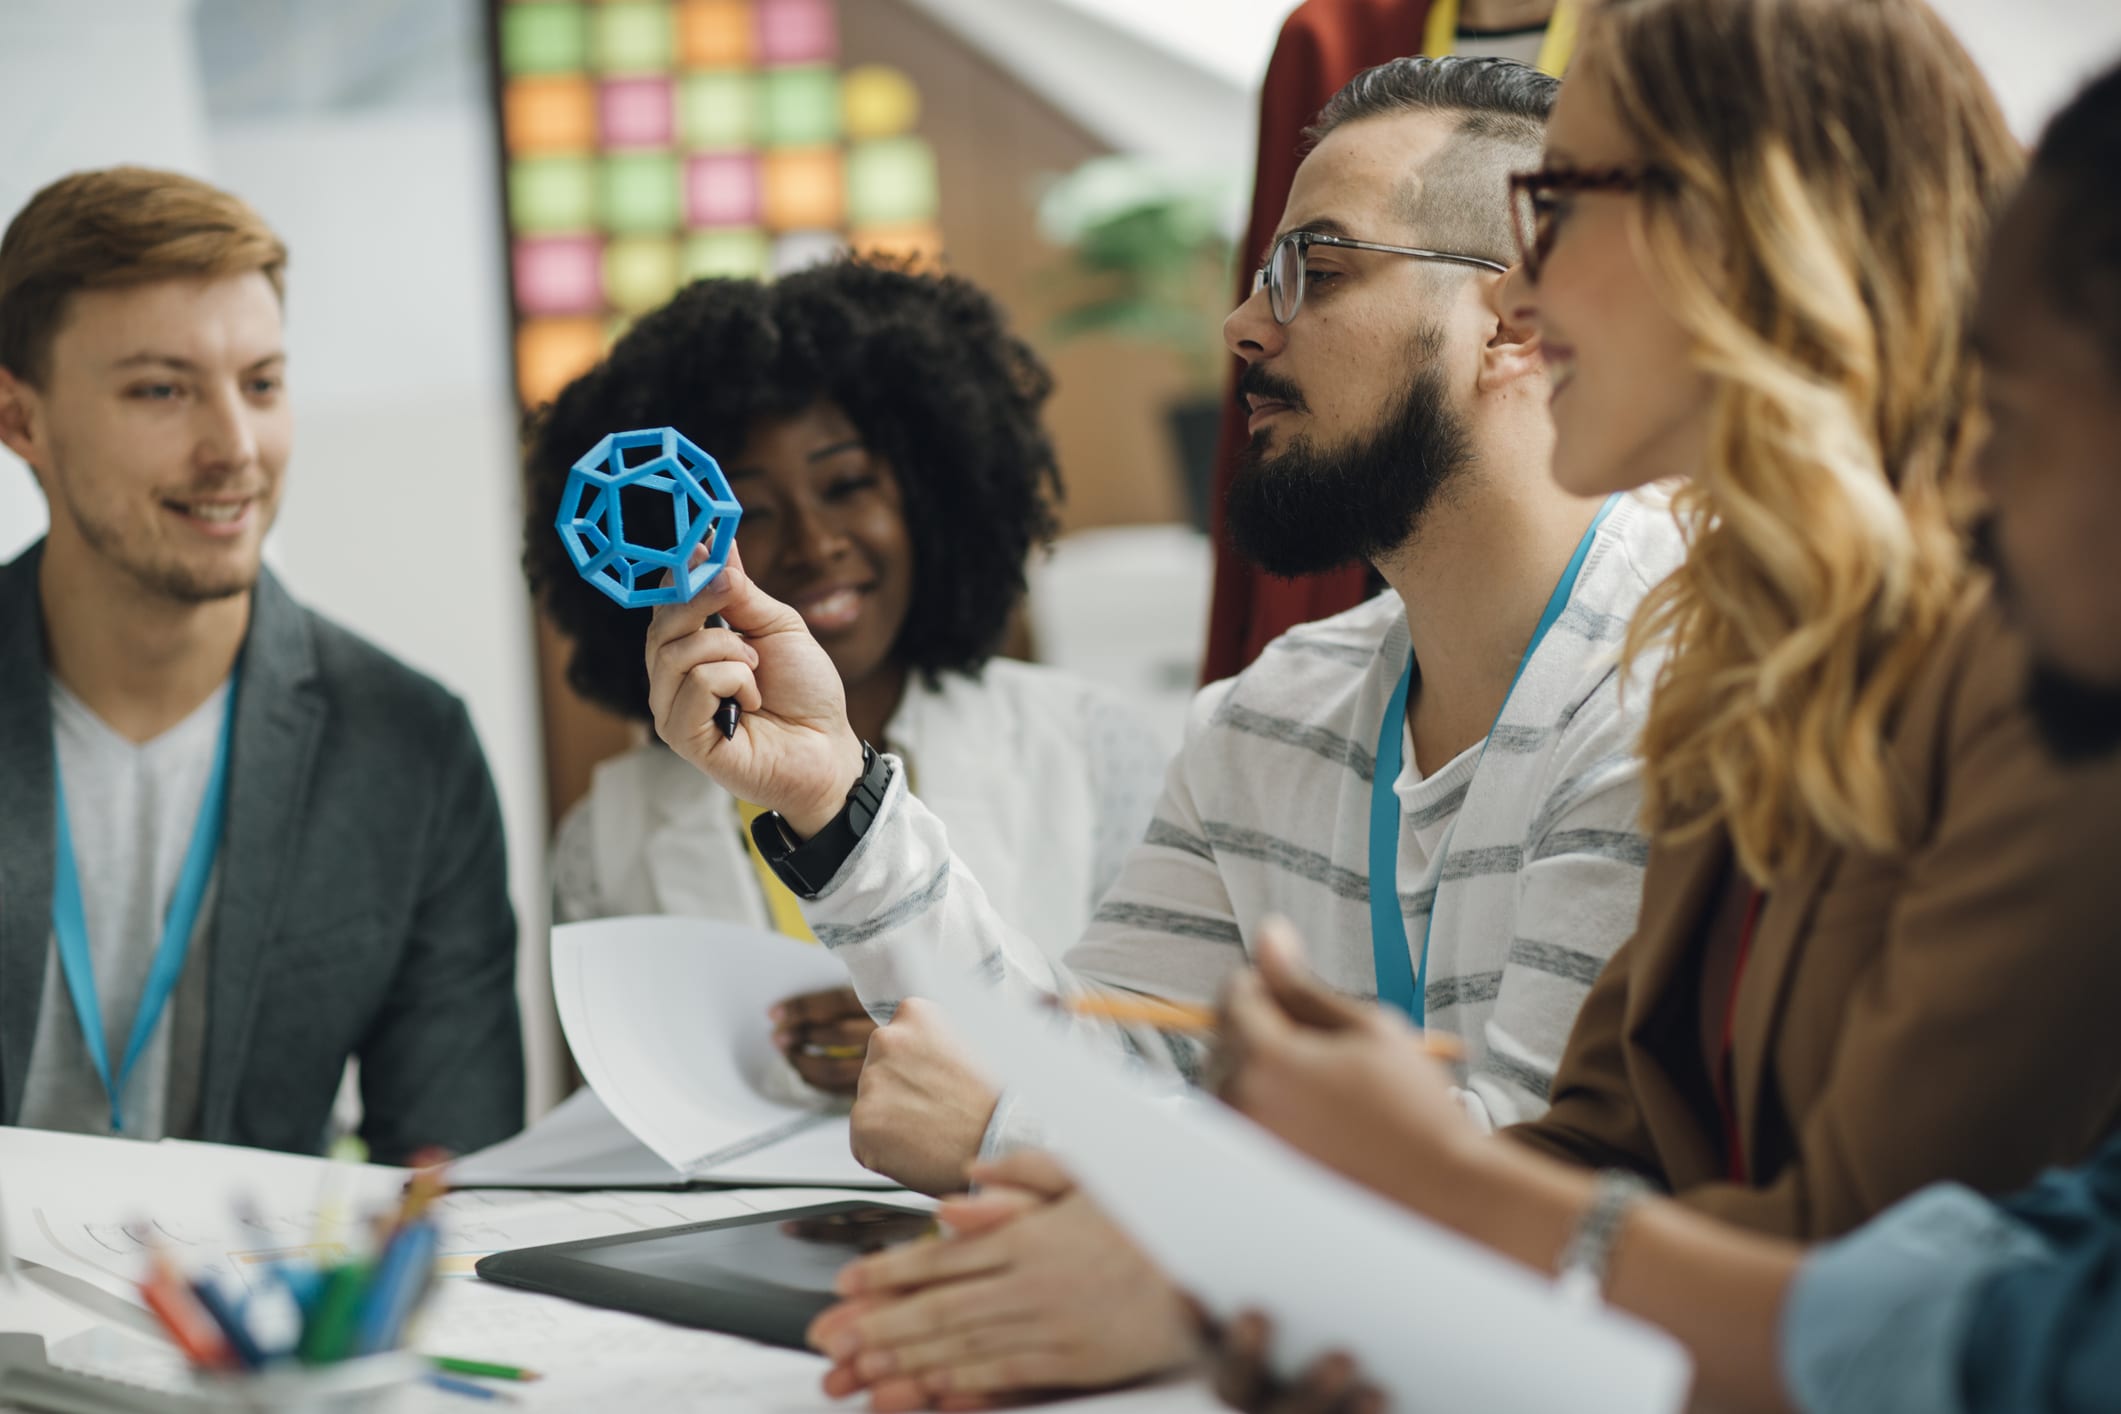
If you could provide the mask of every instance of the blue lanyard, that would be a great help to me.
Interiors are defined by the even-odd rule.
[[[164,927],[133,1022],[127,1049],[114,1084],[96,987],[64,786],[55,746],[54,791],[56,810],[56,848],[52,916],[62,967],[85,1042],[109,1100],[113,1133],[124,1132],[121,1103],[129,1073],[149,1042],[181,974],[216,855],[224,819],[228,761],[235,713],[236,683],[232,675],[215,756],[185,858],[167,910]]]
[[[1387,706],[1376,749],[1370,816],[1369,898],[1378,999],[1401,1010],[1419,1024],[1424,1020],[1428,953],[1436,906],[1433,894],[1425,920],[1418,974],[1397,892],[1397,874],[1401,811],[1394,786],[1402,766],[1413,665],[1411,655]],[[1565,610],[1596,535],[1621,498],[1609,497],[1584,533],[1549,598],[1475,762],[1475,771],[1516,687],[1535,652]],[[1440,888],[1456,818],[1442,840],[1432,874]]]

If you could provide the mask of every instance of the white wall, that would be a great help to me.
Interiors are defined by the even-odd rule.
[[[516,562],[518,514],[492,135],[474,48],[461,53],[462,81],[427,103],[210,120],[194,38],[194,0],[0,0],[0,132],[8,133],[8,159],[0,165],[0,221],[13,214],[37,187],[67,171],[128,161],[177,168],[223,184],[251,201],[291,245],[287,332],[297,435],[284,508],[266,554],[297,596],[446,684],[466,700],[495,775],[510,841],[511,882],[523,939],[520,977],[530,1048],[533,1111],[557,1098],[559,1055],[545,956],[547,904],[542,756],[529,608]],[[0,559],[42,534],[45,507],[26,470],[0,453]],[[477,0],[447,0],[473,14]]]
[[[207,176],[205,113],[191,36],[194,0],[8,0],[0,6],[0,133],[5,133],[6,159],[0,162],[0,224],[45,184],[71,171],[133,161]],[[0,450],[0,563],[42,535],[47,523],[45,504],[25,466]]]

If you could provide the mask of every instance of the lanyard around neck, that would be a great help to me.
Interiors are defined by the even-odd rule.
[[[1575,48],[1580,12],[1580,0],[1559,0],[1547,25],[1535,66],[1556,79],[1563,75]],[[1455,53],[1458,35],[1459,0],[1433,0],[1425,24],[1423,54],[1434,57],[1443,57]]]
[[[132,1024],[126,1051],[114,1079],[107,1051],[106,1034],[98,998],[61,766],[54,746],[55,860],[52,918],[61,963],[85,1044],[109,1099],[112,1132],[123,1133],[122,1098],[130,1072],[151,1039],[180,977],[217,852],[225,813],[227,773],[236,703],[236,676],[231,676],[214,758],[184,861],[166,912],[164,926]]]
[[[1397,886],[1401,809],[1395,787],[1402,765],[1406,735],[1406,716],[1414,665],[1411,656],[1388,703],[1375,754],[1369,832],[1369,900],[1378,1000],[1401,1010],[1419,1025],[1424,1019],[1429,942],[1456,816],[1446,830],[1429,873],[1436,883],[1426,913],[1418,964],[1410,946]],[[1567,606],[1595,538],[1620,498],[1608,498],[1583,534],[1549,598],[1473,765],[1476,775],[1488,743],[1530,661]]]

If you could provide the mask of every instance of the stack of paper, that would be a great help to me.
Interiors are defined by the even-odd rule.
[[[614,918],[557,927],[552,936],[553,982],[563,1030],[589,1085],[522,1135],[459,1161],[450,1175],[457,1187],[669,1187],[698,1184],[887,1188],[894,1186],[853,1160],[844,1105],[800,1092],[771,1041],[767,1008],[795,994],[848,985],[845,970],[824,948],[738,925],[676,917]]]

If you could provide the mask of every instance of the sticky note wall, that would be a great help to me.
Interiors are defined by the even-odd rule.
[[[919,93],[904,73],[882,66],[840,67],[839,0],[495,0],[511,282],[516,315],[519,394],[527,407],[542,403],[596,360],[631,319],[664,303],[687,281],[715,277],[773,277],[851,247],[920,255],[936,254],[939,193],[934,151],[918,133]]]

